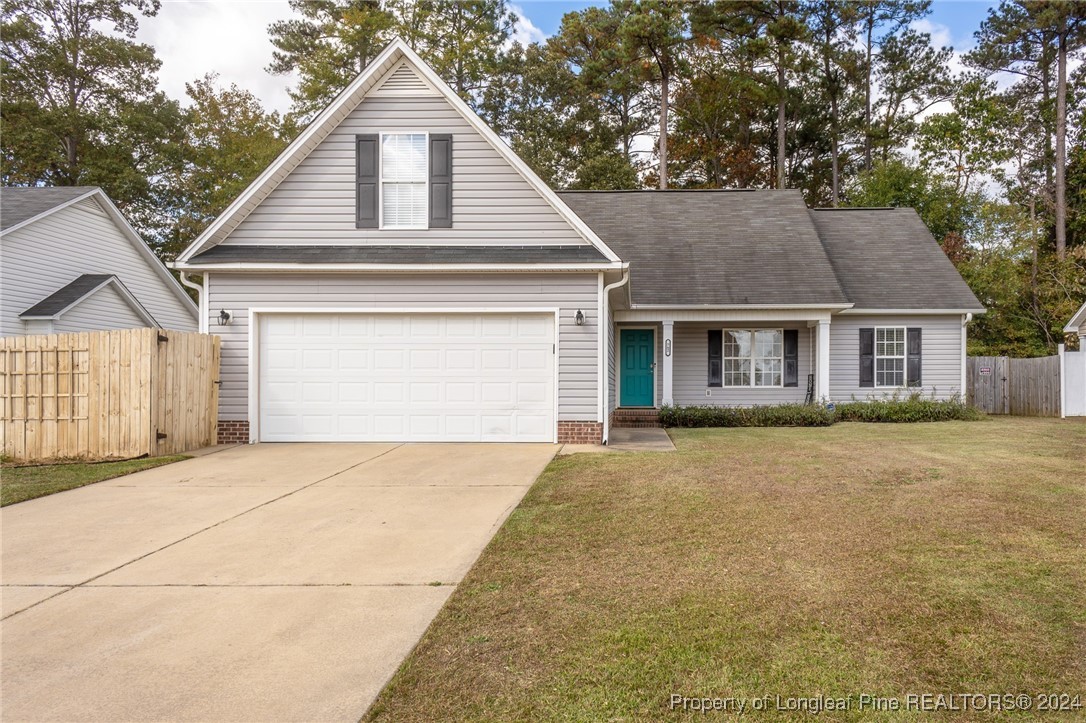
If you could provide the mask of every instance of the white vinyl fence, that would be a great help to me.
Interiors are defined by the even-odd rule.
[[[1059,354],[1060,360],[1061,398],[1061,417],[1086,416],[1086,350],[1068,351],[1060,344]]]

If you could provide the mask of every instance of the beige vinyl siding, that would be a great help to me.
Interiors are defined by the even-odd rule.
[[[396,244],[511,245],[581,244],[587,243],[453,107],[440,97],[377,95],[364,99],[222,243],[263,245]],[[410,230],[355,229],[355,134],[403,131],[453,133],[453,228]],[[402,88],[406,81],[403,68],[397,73],[395,86]]]
[[[116,288],[111,284],[100,289],[66,312],[54,321],[53,333],[62,333],[95,330],[144,328],[148,325]]]
[[[926,395],[934,394],[939,398],[948,398],[960,393],[962,364],[962,328],[960,315],[915,315],[899,316],[877,315],[870,316],[850,315],[834,315],[830,325],[830,396],[835,401],[846,401],[853,399],[885,398],[893,395],[896,390],[889,388],[859,386],[859,329],[879,326],[918,327],[922,329],[922,392]],[[901,389],[898,394],[906,394],[917,390]]]
[[[216,273],[209,274],[209,330],[222,336],[220,415],[221,420],[246,420],[248,416],[249,308],[369,308],[442,309],[478,308],[498,311],[515,308],[559,309],[558,421],[598,421],[598,274],[410,274],[292,274]],[[217,326],[217,316],[222,309],[230,310],[235,317],[227,327]],[[584,326],[576,326],[574,317],[579,308],[587,317]]]
[[[747,406],[788,403],[802,403],[805,399],[808,374],[812,372],[811,357],[811,334],[805,324],[789,323],[728,324],[712,323],[686,323],[676,322],[674,332],[673,392],[676,405]],[[746,388],[724,387],[708,387],[708,330],[729,328],[748,329],[767,328],[798,329],[798,385],[794,387],[756,387]],[[708,389],[712,396],[705,396]]]
[[[3,236],[0,251],[0,335],[21,335],[25,333],[19,314],[83,274],[115,274],[162,327],[195,332],[198,327],[196,308],[187,306],[166,281],[98,205],[95,201],[89,199],[63,209]]]

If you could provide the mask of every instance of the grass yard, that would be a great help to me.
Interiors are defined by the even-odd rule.
[[[378,721],[489,720],[702,720],[703,714],[668,709],[669,697],[852,696],[852,711],[820,714],[823,720],[869,720],[873,713],[856,709],[859,694],[902,697],[908,693],[1066,693],[1086,697],[1086,423],[1021,418],[908,425],[841,424],[819,429],[698,429],[673,432],[678,451],[670,454],[584,454],[555,459],[515,511],[366,717]],[[882,720],[913,720],[925,715],[914,711],[880,715]],[[759,720],[791,720],[796,714],[748,712]],[[1053,720],[1082,720],[1086,709],[1050,715]],[[948,712],[938,720],[971,719],[975,714]]]
[[[102,481],[189,458],[185,454],[114,462],[60,464],[37,466],[14,466],[4,465],[0,470],[0,506],[5,506]]]

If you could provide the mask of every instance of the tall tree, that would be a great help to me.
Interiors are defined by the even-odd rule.
[[[396,24],[394,17],[381,0],[290,0],[290,7],[301,16],[274,22],[269,27],[270,40],[275,48],[272,61],[266,70],[275,74],[299,73],[298,86],[288,91],[293,103],[292,113],[302,120],[309,120],[321,110],[364,69],[391,37]]]
[[[886,42],[913,22],[927,15],[930,11],[930,0],[861,0],[857,4],[858,34],[861,40],[864,57],[865,84],[864,88],[865,106],[863,119],[864,139],[864,169],[871,170],[873,161],[873,107],[875,89],[876,60]]]
[[[185,134],[175,150],[175,161],[168,177],[173,209],[171,226],[159,250],[162,256],[171,257],[182,250],[264,170],[284,148],[295,129],[285,124],[277,113],[267,113],[253,94],[234,85],[220,87],[217,76],[210,74],[185,85],[190,104],[185,110]]]
[[[156,90],[160,62],[150,46],[134,42],[139,16],[153,16],[159,8],[158,0],[3,0],[0,31],[3,38],[0,62],[4,99],[0,112],[0,146],[3,162],[2,179],[5,184],[100,185],[126,211],[143,231],[154,231],[159,220],[157,208],[162,189],[159,183],[169,143],[177,137],[180,118],[179,107]]]
[[[505,0],[397,0],[389,6],[395,18],[395,29],[464,100],[477,110],[484,110],[483,116],[493,115],[493,110],[486,107],[485,97],[499,68],[502,53],[512,34],[516,19]]]
[[[811,31],[811,43],[818,70],[821,90],[829,108],[829,127],[831,151],[831,206],[837,206],[840,199],[841,145],[843,132],[842,109],[856,83],[859,64],[858,54],[854,48],[856,41],[856,5],[844,0],[808,0],[807,9]]]
[[[668,188],[667,155],[667,139],[669,127],[669,106],[672,80],[678,71],[682,62],[682,49],[687,40],[687,19],[683,4],[664,0],[619,0],[615,6],[622,19],[619,29],[619,35],[624,45],[628,62],[639,63],[649,79],[659,83],[659,130],[658,151],[659,163],[658,180],[660,189]]]

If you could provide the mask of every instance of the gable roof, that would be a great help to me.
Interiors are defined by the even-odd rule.
[[[102,189],[95,186],[83,187],[5,187],[0,190],[0,213],[3,217],[3,225],[0,229],[0,236],[12,233],[85,199],[93,199],[112,221],[118,230],[135,248],[154,273],[158,275],[191,315],[198,319],[199,311],[196,305],[166,267]],[[9,225],[9,206],[13,219]]]
[[[983,307],[947,257],[915,210],[908,208],[840,208],[811,210],[810,217],[826,250],[835,273],[847,296],[857,309],[948,310],[967,312],[984,312]]]
[[[839,285],[798,190],[671,190],[653,191],[561,192],[560,196],[606,240],[630,266],[630,291],[634,306],[700,306],[763,305],[788,306],[847,306],[849,301]]]
[[[618,257],[583,220],[570,210],[554,191],[537,176],[487,124],[399,37],[390,42],[350,85],[340,93],[250,186],[221,214],[205,230],[177,259],[174,267],[183,267],[196,255],[221,242],[355,109],[369,93],[385,80],[389,72],[405,64],[410,66],[424,82],[451,105],[586,242],[594,246],[611,262],[619,262]]]
[[[92,194],[99,189],[92,186],[73,186],[69,187],[0,187],[0,231],[6,232],[77,201]]]
[[[1079,328],[1086,323],[1086,303],[1084,303],[1071,318],[1063,330],[1066,333],[1073,333],[1078,332]]]
[[[151,315],[137,300],[117,276],[109,274],[83,274],[51,294],[19,315],[22,319],[56,319],[106,286],[112,285],[139,316],[148,324],[155,327],[160,326]]]

